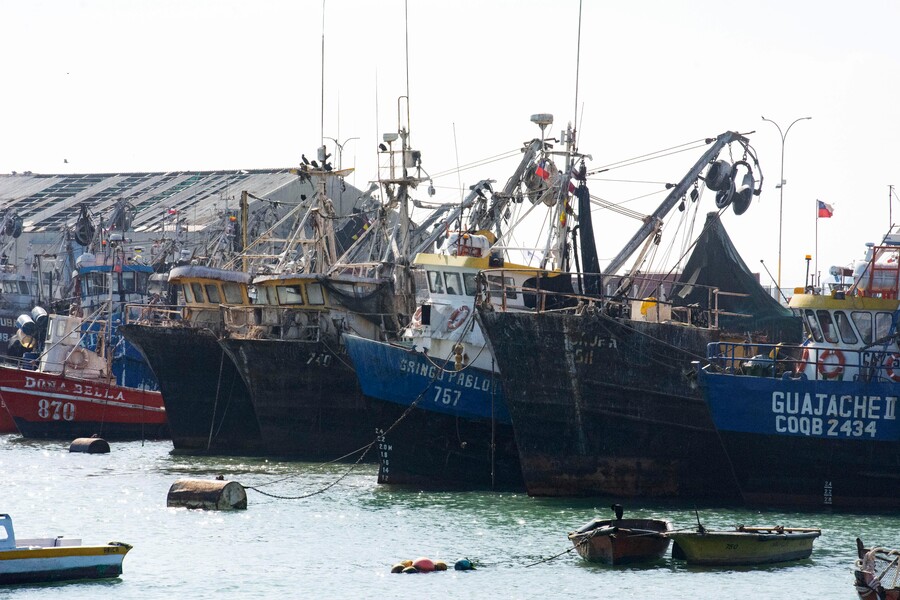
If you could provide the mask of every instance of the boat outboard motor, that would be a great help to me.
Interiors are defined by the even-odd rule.
[[[720,191],[727,190],[733,183],[733,168],[731,164],[723,160],[717,160],[710,165],[705,178],[707,188],[716,191]]]

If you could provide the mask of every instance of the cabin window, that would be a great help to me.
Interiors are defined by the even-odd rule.
[[[870,312],[857,311],[851,312],[851,317],[864,343],[868,344],[872,343],[872,316]]]
[[[189,286],[187,285],[180,285],[176,287],[180,287],[184,294],[186,303],[190,304],[195,303],[194,299]]]
[[[307,297],[309,304],[316,305],[324,305],[324,296],[323,289],[321,284],[316,283],[314,284],[308,284],[306,287]]]
[[[223,287],[226,303],[231,304],[243,304],[243,298],[242,289],[239,284],[230,282],[223,283]]]
[[[876,313],[875,322],[875,337],[873,341],[876,342],[885,338],[890,334],[892,323],[892,313],[880,312]]]
[[[448,272],[444,274],[448,294],[457,295],[463,295],[464,290],[459,272]]]
[[[517,299],[517,293],[514,288],[514,281],[512,277],[503,277],[495,275],[488,275],[487,278],[489,291],[491,292],[491,296],[499,298],[503,289],[507,290],[505,294],[507,299]]]
[[[132,272],[122,272],[120,281],[118,279],[118,291],[123,291],[126,293],[135,293],[137,290],[135,278],[136,273]]]
[[[301,286],[277,286],[278,303],[282,305],[300,305],[304,304],[302,295]]]
[[[29,287],[27,282],[23,281],[19,281],[18,284],[19,289],[19,293],[25,295],[29,295]]]
[[[828,343],[838,343],[839,340],[837,334],[830,312],[826,310],[818,310],[816,313],[819,319],[825,339]]]
[[[463,275],[465,286],[465,291],[466,295],[471,296],[475,296],[477,287],[476,278],[476,273],[464,273]]]
[[[205,284],[205,290],[210,303],[217,304],[221,303],[221,299],[218,287],[214,284]]]
[[[195,282],[190,284],[193,295],[196,303],[206,303],[205,296],[203,292],[202,286],[198,283]]]
[[[814,312],[811,310],[806,310],[805,313],[806,323],[810,333],[816,342],[823,342],[824,340],[823,336]]]
[[[445,293],[444,284],[441,271],[427,271],[430,292],[442,294]]]
[[[834,318],[842,341],[847,344],[856,344],[858,340],[849,319],[844,311],[837,310],[834,314]]]

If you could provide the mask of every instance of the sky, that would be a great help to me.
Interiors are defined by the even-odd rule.
[[[291,167],[325,141],[332,155],[340,142],[342,167],[355,167],[351,182],[362,188],[377,176],[376,147],[383,133],[397,130],[399,113],[438,191],[434,200],[458,201],[463,188],[486,176],[505,183],[516,162],[485,160],[514,150],[540,133],[528,118],[537,112],[554,114],[553,135],[575,121],[581,151],[591,155],[590,169],[735,130],[747,134],[762,164],[763,191],[743,216],[726,211],[722,220],[748,266],[770,284],[781,273],[782,288],[805,285],[809,253],[811,273],[862,258],[866,242],[878,242],[900,215],[900,202],[889,186],[900,182],[897,140],[900,133],[900,51],[894,30],[900,21],[900,2],[868,0],[858,2],[762,0],[754,3],[654,0],[627,2],[583,0],[579,46],[579,2],[522,0],[254,0],[0,0],[0,50],[4,59],[0,172],[87,173]],[[599,174],[589,182],[592,194],[649,215],[660,201],[663,182],[677,181],[702,152],[702,148],[664,161]],[[599,209],[593,214],[600,256],[611,259],[640,224]],[[834,207],[833,218],[815,219],[817,199]],[[714,211],[712,194],[705,194],[700,211]],[[783,165],[785,187],[776,189]]]

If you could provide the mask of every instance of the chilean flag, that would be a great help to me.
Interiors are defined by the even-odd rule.
[[[818,218],[829,218],[833,216],[834,209],[831,205],[818,200],[817,201],[818,212],[817,214]]]
[[[544,180],[548,179],[550,175],[549,171],[545,167],[545,161],[541,160],[538,164],[535,170],[535,174],[539,177]]]

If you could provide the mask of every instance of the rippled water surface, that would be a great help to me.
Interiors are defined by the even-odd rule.
[[[61,535],[80,537],[88,544],[122,541],[135,546],[124,561],[124,573],[118,580],[0,588],[0,598],[141,598],[288,598],[311,597],[358,598],[714,598],[854,598],[851,571],[857,535],[868,544],[900,547],[900,516],[782,512],[699,507],[700,517],[707,528],[729,528],[736,524],[815,526],[823,528],[810,560],[783,566],[731,569],[693,568],[668,557],[650,566],[626,568],[587,564],[574,553],[565,535],[597,515],[610,516],[608,499],[571,500],[537,499],[517,494],[425,492],[392,489],[376,484],[374,466],[325,465],[260,459],[181,456],[170,454],[170,442],[114,443],[108,456],[68,453],[68,443],[28,441],[12,435],[0,437],[0,467],[4,484],[0,492],[0,511],[11,514],[18,536]],[[248,486],[260,486],[276,498],[248,489],[248,510],[232,512],[193,511],[165,507],[168,488],[179,478],[212,478],[219,474]],[[389,573],[392,563],[421,556],[453,562],[464,557],[477,563],[477,571],[402,575]],[[671,520],[677,529],[695,524],[694,507],[631,502],[626,503],[626,516],[657,516]]]

